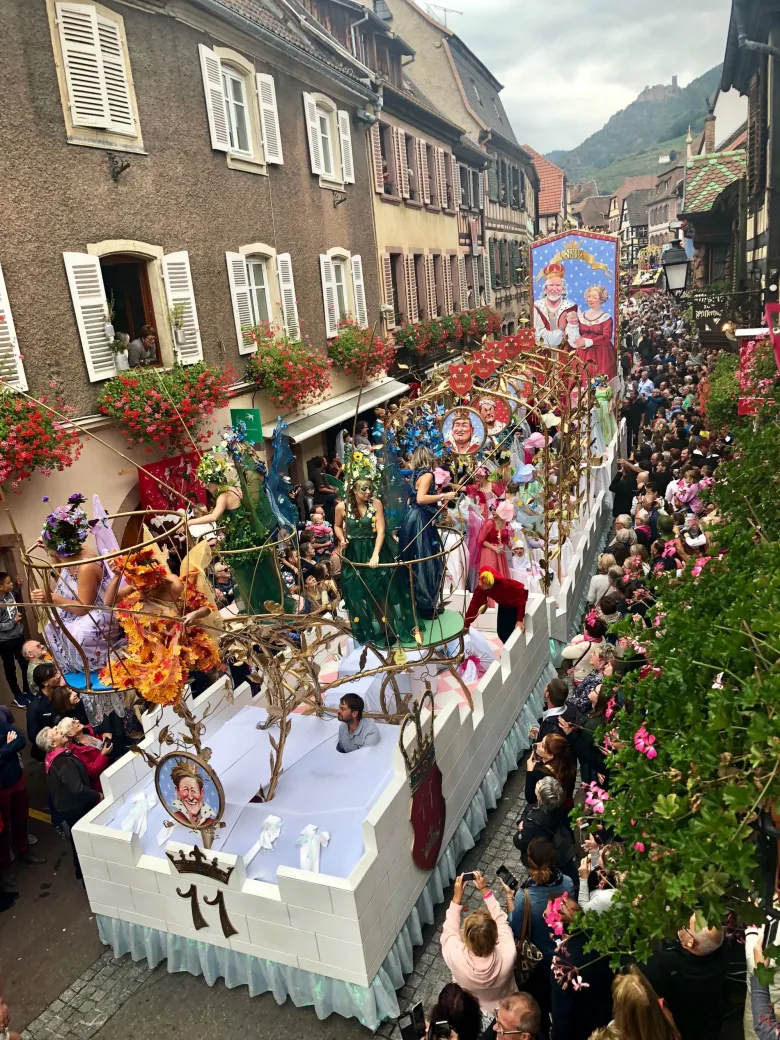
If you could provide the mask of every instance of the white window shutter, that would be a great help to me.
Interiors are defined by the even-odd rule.
[[[14,324],[2,270],[0,266],[0,378],[16,389],[26,391],[28,387],[22,360],[18,346]]]
[[[349,112],[344,110],[338,110],[337,115],[340,142],[343,180],[345,184],[355,182],[354,160],[351,133],[351,121]]]
[[[355,320],[360,327],[365,328],[368,326],[367,304],[363,271],[362,258],[359,254],[351,256],[351,265],[353,285],[353,294],[355,314]]]
[[[392,329],[396,328],[395,309],[393,292],[392,271],[393,258],[389,254],[383,253],[380,258],[380,264],[382,281],[383,303],[390,309],[385,312],[385,317],[387,328]]]
[[[404,255],[406,282],[407,320],[412,323],[416,323],[419,319],[418,297],[417,288],[415,262],[415,257],[411,255]]]
[[[465,311],[469,310],[469,305],[468,286],[466,276],[466,257],[462,254],[457,257],[458,277],[458,295],[460,310]]]
[[[136,122],[134,117],[125,50],[123,49],[120,25],[118,21],[100,15],[96,18],[108,107],[108,128],[114,132],[133,136],[136,132]]]
[[[277,273],[281,298],[284,329],[287,336],[293,340],[298,340],[300,336],[300,329],[294,280],[291,257],[289,253],[277,254]]]
[[[230,151],[230,142],[225,107],[225,102],[222,82],[221,61],[216,53],[202,44],[198,45],[212,149],[226,152]]]
[[[163,256],[163,270],[167,301],[171,310],[177,305],[183,305],[183,328],[185,335],[185,344],[176,348],[181,364],[191,364],[203,360],[202,344],[194,295],[188,251],[179,251]]]
[[[471,256],[472,270],[472,281],[474,293],[472,306],[476,308],[482,305],[480,289],[480,272],[481,265],[479,257]]]
[[[246,262],[241,254],[233,252],[226,252],[226,259],[228,275],[239,353],[244,354],[254,353],[257,349],[255,344],[248,340],[244,330],[252,327],[254,323],[251,302],[251,294]]]
[[[492,285],[489,253],[486,248],[482,255],[483,268],[484,272],[485,290],[485,306],[491,306],[492,302]]]
[[[316,102],[312,95],[304,92],[303,97],[309,144],[310,163],[312,172],[318,175],[323,175],[322,156]]]
[[[275,164],[283,164],[283,153],[274,78],[270,75],[258,73],[256,77],[256,82],[260,113],[264,158],[266,163]]]
[[[479,179],[479,209],[484,211],[485,205],[485,190],[484,179],[486,175],[483,171],[480,171],[478,181]]]
[[[429,205],[431,201],[428,163],[427,158],[427,148],[424,139],[417,139],[419,175],[420,175],[421,198],[425,205]]]
[[[406,135],[404,131],[399,128],[394,128],[395,141],[399,178],[400,196],[405,199],[410,199],[410,189],[408,160],[406,148]]]
[[[453,194],[453,207],[456,208],[460,207],[462,201],[462,197],[460,179],[460,170],[455,156],[451,154],[450,157],[452,186]]]
[[[96,10],[93,5],[63,2],[54,4],[62,52],[72,121],[72,125],[108,129],[110,120]]]
[[[437,147],[435,151],[437,181],[438,199],[439,205],[442,209],[447,207],[447,190],[445,160],[445,154],[444,149]]]
[[[444,305],[444,315],[450,315],[453,313],[453,294],[451,257],[443,257],[443,275]]]
[[[321,277],[324,307],[326,334],[326,338],[334,338],[338,333],[338,327],[340,315],[338,313],[333,265],[331,258],[321,253],[320,258]]]
[[[405,163],[402,159],[401,153],[400,136],[400,130],[396,127],[392,127],[391,132],[393,147],[394,169],[394,193],[398,196],[402,196],[403,183],[405,175]]]
[[[374,123],[371,128],[370,133],[371,154],[373,175],[375,191],[381,194],[384,194],[384,175],[383,162],[381,150],[381,133],[379,123]]]
[[[63,256],[80,338],[90,380],[94,382],[112,377],[116,374],[115,359],[104,331],[108,313],[106,296],[102,276],[99,258],[93,255],[67,252]]]

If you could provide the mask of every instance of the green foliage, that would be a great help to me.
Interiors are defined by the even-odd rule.
[[[629,704],[609,719],[607,738],[612,744],[610,796],[600,819],[626,841],[615,868],[625,872],[619,896],[604,915],[589,914],[590,949],[612,953],[615,962],[626,952],[645,960],[660,937],[671,937],[694,913],[713,925],[731,914],[743,922],[760,920],[761,885],[754,830],[759,811],[780,795],[780,496],[780,424],[764,415],[739,431],[736,458],[722,464],[711,496],[726,524],[716,529],[707,563],[691,561],[682,576],[657,576],[658,603],[650,612],[655,628],[636,627],[632,639],[644,646],[651,666],[619,679],[620,694]],[[642,725],[655,737],[652,759],[635,747],[635,736]]]
[[[717,90],[722,67],[718,66],[699,77],[682,90],[678,97],[671,97],[661,102],[634,102],[612,116],[602,128],[573,150],[551,152],[547,157],[565,170],[571,183],[594,177],[601,191],[615,190],[625,176],[658,172],[658,154],[673,150],[684,157],[687,128],[690,124],[694,134],[701,132],[708,109],[707,99]],[[640,168],[617,172],[618,163],[628,158],[640,161]]]
[[[712,429],[718,431],[724,428],[732,428],[738,421],[738,385],[736,375],[739,363],[738,355],[726,354],[721,356],[707,378],[706,390],[702,395],[702,403],[705,408],[708,422]]]

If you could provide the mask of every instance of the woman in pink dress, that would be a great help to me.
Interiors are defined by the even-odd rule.
[[[617,375],[617,361],[613,338],[614,326],[612,317],[602,309],[602,305],[610,297],[606,287],[595,285],[585,290],[584,297],[587,307],[579,312],[580,337],[586,341],[584,346],[580,347],[578,351],[579,356],[587,363],[590,376],[603,375],[610,381]]]
[[[509,525],[514,516],[514,508],[511,503],[504,501],[499,504],[494,515],[484,523],[480,536],[481,548],[479,564],[479,572],[484,568],[489,568],[502,578],[509,579],[508,553],[512,544],[512,531]]]

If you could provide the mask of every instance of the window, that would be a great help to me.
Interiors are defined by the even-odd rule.
[[[439,184],[439,178],[437,158],[437,149],[433,146],[426,143],[425,146],[428,187],[428,204],[435,208],[440,205]]]
[[[327,254],[320,255],[320,264],[326,332],[327,339],[338,335],[339,323],[351,316],[359,326],[365,328],[368,324],[367,308],[362,263],[362,258],[358,255],[351,255],[344,249],[338,247],[330,249]]]
[[[118,13],[97,4],[47,1],[68,143],[136,152],[144,152],[123,19]]]
[[[444,270],[443,259],[441,255],[437,254],[429,258],[432,264],[435,307],[434,316],[441,316],[449,312],[446,308],[446,296],[444,280]]]
[[[338,110],[333,102],[324,95],[303,93],[303,99],[308,135],[311,171],[320,177],[321,187],[341,186],[348,183],[355,183],[354,162],[351,135],[351,119],[348,111]]]
[[[403,316],[401,312],[402,294],[400,287],[403,283],[403,267],[405,259],[402,253],[383,253],[380,258],[380,269],[382,281],[383,307],[383,312],[386,323],[388,329],[394,329],[401,323]]]
[[[284,329],[285,333],[294,339],[300,335],[291,258],[289,254],[277,254],[274,248],[262,242],[240,247],[239,252],[226,252],[229,288],[232,302],[239,354],[255,353],[256,345],[247,331],[258,324],[267,323]]]
[[[224,65],[222,71],[223,93],[227,127],[231,150],[251,155],[250,134],[245,91],[243,78]]]
[[[495,113],[500,123],[503,125],[503,121],[500,110],[498,106],[497,98],[493,98],[492,103]]]
[[[250,292],[250,303],[252,314],[253,324],[269,323],[273,320],[270,301],[266,260],[261,257],[248,257],[247,262],[248,281]]]
[[[414,269],[414,276],[415,292],[417,303],[417,313],[418,319],[431,317],[429,310],[429,304],[427,286],[426,257],[422,254],[416,254],[411,257]]]
[[[478,103],[482,105],[482,101],[476,81],[471,77],[471,82],[475,97]]]
[[[483,194],[484,190],[483,183],[483,177],[480,171],[471,170],[471,207],[474,209],[484,209],[484,199]]]
[[[461,194],[461,208],[468,208],[472,205],[471,180],[469,171],[466,167],[459,165],[458,170],[460,182]]]
[[[251,62],[236,52],[223,48],[211,49],[199,44],[199,52],[207,115],[212,149],[226,153],[228,165],[245,172],[264,173],[266,164],[284,164],[274,79],[271,75],[256,73]]]

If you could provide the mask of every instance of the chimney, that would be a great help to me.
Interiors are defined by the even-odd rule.
[[[715,152],[715,114],[711,112],[705,117],[704,124],[704,146],[703,151],[707,154],[711,154]]]
[[[678,76],[673,74],[672,79],[672,84],[671,82],[672,89],[676,90],[678,87]]]
[[[691,126],[689,124],[688,132],[686,138],[686,157],[689,162],[692,157],[692,150],[693,138],[691,130]]]

